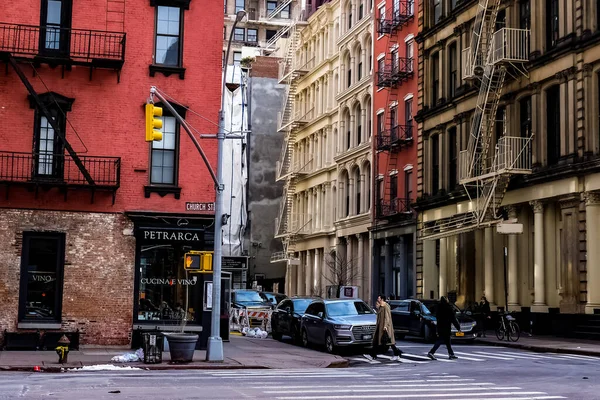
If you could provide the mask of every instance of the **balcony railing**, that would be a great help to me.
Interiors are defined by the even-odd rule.
[[[399,57],[396,62],[387,63],[382,70],[377,72],[377,85],[379,88],[386,87],[395,87],[411,78],[414,73],[413,58],[409,58]]]
[[[409,22],[414,16],[414,0],[401,0],[397,2],[398,10],[391,9],[384,18],[378,18],[377,31],[380,35],[392,33],[401,28],[405,24]]]
[[[99,189],[117,189],[120,185],[120,157],[78,156],[94,181],[94,185],[90,185],[77,166],[72,158],[67,155],[48,153],[35,153],[9,152],[1,151],[0,156],[0,183],[7,184],[45,184],[53,186],[65,186],[92,187]]]
[[[503,28],[494,33],[493,37],[492,60],[488,60],[492,63],[503,62],[527,62],[529,59],[529,37],[530,31],[525,29]]]
[[[393,147],[402,145],[413,140],[413,125],[398,125],[387,130],[382,133],[377,135],[377,150],[388,150]]]
[[[0,23],[0,52],[6,52],[16,57],[41,57],[45,59],[53,59],[57,61],[66,61],[71,64],[88,65],[103,68],[120,68],[124,62],[126,34],[121,32],[115,32],[79,29],[64,28],[49,26],[39,26],[16,24]]]
[[[514,173],[521,173],[526,174],[531,173],[532,167],[532,159],[531,138],[514,137],[504,136],[499,139],[497,147],[497,169],[500,171],[504,171]]]
[[[412,217],[413,215],[412,209],[410,207],[410,200],[402,198],[396,198],[389,200],[380,200],[377,206],[377,216],[378,218],[395,216],[400,215],[404,216],[408,218]]]

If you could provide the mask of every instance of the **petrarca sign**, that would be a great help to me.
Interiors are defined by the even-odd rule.
[[[203,238],[203,232],[199,232],[186,230],[180,231],[168,231],[156,229],[157,230],[151,230],[145,229],[141,231],[143,236],[142,236],[144,240],[171,241],[179,241],[196,242],[200,242]]]

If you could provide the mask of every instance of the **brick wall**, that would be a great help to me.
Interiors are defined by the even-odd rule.
[[[38,94],[50,91],[75,99],[68,120],[66,135],[72,146],[80,155],[121,157],[121,186],[117,192],[115,205],[110,194],[97,192],[93,204],[87,191],[70,191],[66,203],[57,189],[42,191],[36,196],[22,188],[11,188],[7,201],[4,188],[0,188],[0,208],[39,208],[57,210],[78,210],[118,212],[126,210],[143,210],[165,212],[185,212],[185,202],[214,202],[214,184],[200,156],[186,133],[182,129],[179,146],[179,183],[182,197],[177,201],[172,194],[162,197],[155,193],[148,198],[144,198],[144,185],[148,185],[150,169],[149,164],[150,145],[144,141],[144,117],[143,106],[149,95],[150,88],[153,84],[182,104],[199,113],[201,117],[188,111],[187,121],[201,133],[213,134],[217,132],[218,114],[220,101],[223,6],[217,1],[191,1],[189,10],[184,11],[183,60],[186,78],[182,80],[175,74],[149,76],[149,65],[153,62],[155,19],[155,9],[148,0],[112,1],[108,9],[106,0],[88,0],[84,2],[73,2],[72,28],[104,30],[116,28],[112,22],[115,16],[106,14],[116,8],[125,11],[122,25],[127,35],[126,40],[125,61],[118,84],[116,71],[95,69],[91,81],[89,68],[75,65],[70,71],[44,64],[36,68],[38,75],[34,74],[30,65],[23,63],[22,68]],[[32,152],[34,112],[29,106],[28,92],[11,67],[4,73],[4,64],[0,63],[3,69],[0,79],[0,116],[12,129],[0,130],[0,151],[19,152]],[[21,0],[3,3],[2,21],[8,23],[40,25],[40,0]],[[216,167],[217,144],[214,138],[200,141],[210,163]]]
[[[251,76],[257,78],[272,78],[277,79],[279,71],[279,62],[280,58],[271,57],[257,56],[252,64],[252,69]]]
[[[124,235],[124,230],[130,230],[134,227],[122,214],[104,213],[63,212],[12,209],[14,210],[0,210],[0,336],[5,330],[15,331],[17,327],[22,243],[23,231],[56,231],[66,233],[66,239],[62,315],[62,329],[69,331],[81,330],[81,344],[114,345],[126,345],[130,343],[130,334],[132,325],[135,252],[135,237]]]

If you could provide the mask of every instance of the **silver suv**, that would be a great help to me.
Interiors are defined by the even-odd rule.
[[[328,353],[334,353],[337,347],[356,345],[368,346],[372,344],[376,326],[376,315],[366,303],[359,299],[346,299],[344,300],[316,300],[309,305],[302,317],[301,326],[302,344],[306,347],[312,344],[324,345]]]

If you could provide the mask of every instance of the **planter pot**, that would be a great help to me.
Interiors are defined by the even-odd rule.
[[[167,339],[169,346],[171,362],[176,363],[187,363],[193,361],[193,357],[197,341],[200,335],[191,333],[170,333],[165,335]]]

